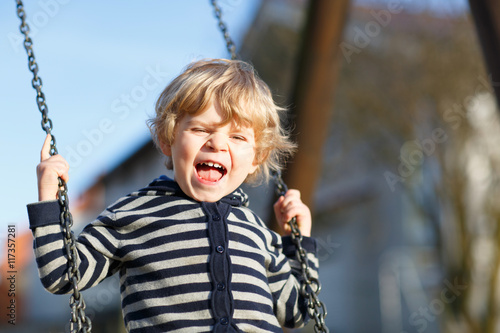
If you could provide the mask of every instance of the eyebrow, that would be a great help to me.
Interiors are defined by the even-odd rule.
[[[188,127],[195,126],[200,126],[210,128],[215,128],[220,127],[226,125],[221,122],[217,123],[208,123],[200,120],[194,119],[192,119],[186,122],[186,123]],[[255,137],[255,129],[252,127],[241,126],[234,122],[232,122],[236,125],[232,125],[232,130],[240,132],[245,132],[246,134],[247,130],[246,129],[250,130],[250,134],[254,137]]]
[[[209,123],[202,121],[194,119],[187,121],[186,125],[191,126],[197,125],[211,127],[216,127],[221,126],[221,123]]]

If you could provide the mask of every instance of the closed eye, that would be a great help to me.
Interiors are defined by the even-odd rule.
[[[207,132],[209,131],[204,128],[192,128],[191,130],[192,132],[201,133],[209,133]]]
[[[247,140],[244,136],[238,135],[235,135],[231,136],[231,138],[239,141],[247,141]]]

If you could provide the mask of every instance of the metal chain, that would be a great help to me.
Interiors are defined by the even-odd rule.
[[[71,310],[70,329],[70,333],[90,333],[92,325],[89,317],[85,315],[85,310],[86,306],[82,295],[78,289],[78,284],[80,280],[80,273],[78,269],[75,237],[71,229],[73,223],[72,216],[69,210],[69,202],[66,182],[59,177],[58,201],[61,207],[60,222],[63,229],[64,237],[64,243],[68,260],[68,269],[67,276],[72,285],[73,291],[69,302]],[[27,53],[29,70],[33,73],[32,86],[37,91],[36,100],[37,104],[42,117],[41,126],[46,133],[51,135],[50,152],[51,156],[58,154],[55,137],[52,133],[53,126],[52,121],[48,116],[48,108],[46,104],[45,96],[42,90],[42,81],[38,74],[38,67],[33,50],[33,43],[29,35],[30,29],[26,21],[26,14],[24,10],[24,6],[22,0],[16,0],[17,8],[17,16],[21,19],[20,30],[24,37],[24,46]]]
[[[297,224],[296,217],[294,217],[288,222],[291,229],[291,239],[296,247],[296,256],[301,267],[301,271],[303,280],[301,284],[301,288],[300,292],[303,297],[308,300],[308,315],[315,320],[314,332],[323,332],[328,333],[329,330],[325,322],[325,318],[327,315],[327,310],[325,304],[319,300],[318,295],[321,290],[321,284],[319,280],[311,275],[309,263],[307,256],[307,251],[302,246],[302,241],[303,237]],[[278,196],[284,196],[288,189],[281,176],[281,172],[277,171],[273,171],[273,176],[276,183],[276,192]]]
[[[222,13],[220,8],[217,4],[217,0],[211,0],[211,3],[214,9],[214,12],[216,17],[218,21],[218,25],[221,31],[226,42],[226,45],[227,49],[231,56],[231,60],[236,60],[237,58],[236,52],[236,48],[234,43],[229,35],[227,28],[225,24],[222,19]]]

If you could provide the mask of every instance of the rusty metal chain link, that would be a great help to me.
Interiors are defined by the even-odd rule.
[[[214,9],[214,12],[216,17],[218,21],[218,25],[220,30],[221,31],[226,42],[226,46],[228,51],[231,56],[231,60],[236,60],[237,58],[235,45],[230,36],[228,32],[227,27],[223,21],[222,18],[222,13],[220,8],[218,5],[216,0],[211,0],[211,3]]]
[[[71,229],[73,223],[72,216],[69,210],[69,201],[67,193],[67,186],[65,181],[59,178],[58,200],[61,207],[60,222],[63,229],[65,247],[68,260],[68,268],[67,275],[68,279],[72,285],[73,293],[70,298],[69,304],[71,309],[70,330],[71,333],[90,333],[92,326],[90,318],[84,314],[86,306],[82,295],[79,291],[78,286],[80,279],[80,273],[78,269],[76,244],[74,235]],[[48,116],[48,108],[46,104],[45,96],[42,90],[42,81],[38,74],[38,65],[35,59],[33,48],[33,43],[29,35],[30,29],[26,21],[26,14],[24,10],[24,6],[22,0],[16,0],[17,8],[17,15],[21,21],[20,30],[24,37],[24,45],[28,58],[28,68],[33,73],[32,85],[36,92],[36,101],[40,112],[42,116],[41,126],[46,133],[51,135],[50,152],[51,156],[58,154],[56,146],[56,139],[52,133],[53,125],[52,121]]]
[[[291,229],[291,239],[296,247],[296,256],[301,268],[302,280],[300,292],[303,297],[308,300],[308,313],[311,318],[315,320],[315,324],[314,328],[315,332],[321,332],[328,333],[329,330],[325,322],[325,318],[327,315],[327,310],[325,304],[319,300],[318,295],[321,290],[321,284],[319,280],[311,275],[309,263],[307,256],[307,251],[302,246],[302,241],[303,237],[297,223],[295,216],[293,219],[288,222]],[[274,171],[273,175],[276,185],[276,194],[279,196],[284,196],[288,189],[282,178],[280,171]]]

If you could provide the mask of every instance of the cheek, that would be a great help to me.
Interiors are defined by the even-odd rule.
[[[177,150],[177,155],[182,158],[185,159],[193,158],[193,157],[196,153],[197,148],[196,147],[198,146],[197,143],[192,140],[182,140],[184,141],[180,142]]]
[[[246,147],[239,151],[238,155],[238,159],[240,160],[242,164],[248,165],[252,165],[256,162],[256,158],[255,149],[252,147]]]

